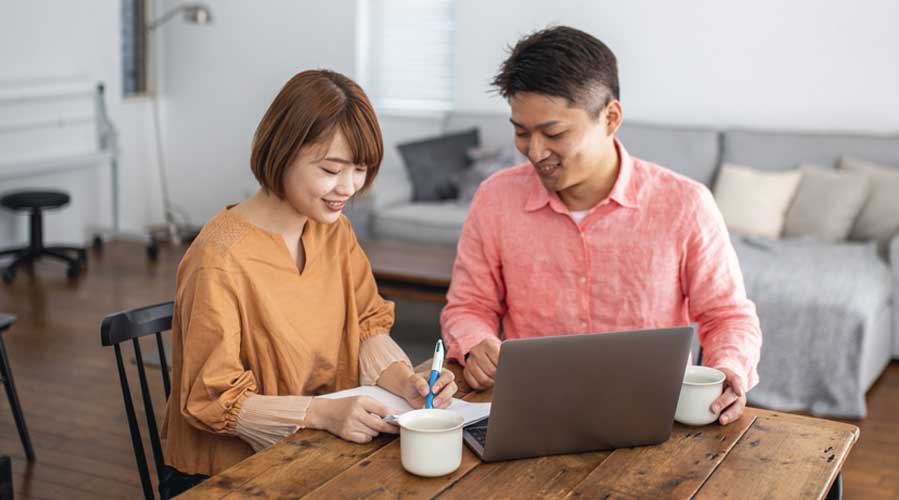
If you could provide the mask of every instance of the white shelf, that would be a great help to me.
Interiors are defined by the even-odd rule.
[[[0,163],[0,180],[5,180],[53,173],[108,164],[113,158],[113,153],[108,151],[96,151],[49,158],[27,159],[16,161]]]

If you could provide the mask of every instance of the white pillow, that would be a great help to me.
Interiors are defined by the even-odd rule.
[[[871,190],[868,198],[850,233],[850,238],[857,240],[877,240],[881,254],[886,257],[890,240],[899,233],[899,167],[876,164],[852,158],[841,158],[841,169],[862,173],[871,181]]]
[[[763,171],[740,165],[723,164],[715,186],[714,195],[727,225],[730,230],[736,233],[753,236],[761,236],[776,239],[780,237],[783,230],[786,215],[801,180],[802,174],[800,170],[780,171]]]

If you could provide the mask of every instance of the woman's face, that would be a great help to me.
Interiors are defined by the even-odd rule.
[[[320,223],[332,223],[337,221],[347,201],[364,185],[367,174],[367,166],[352,164],[353,156],[342,133],[338,130],[329,144],[307,146],[302,148],[296,159],[285,174],[284,183],[285,200],[301,215]]]

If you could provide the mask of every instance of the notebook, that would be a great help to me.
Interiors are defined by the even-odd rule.
[[[395,411],[395,415],[385,418],[389,423],[396,425],[396,417],[414,409],[403,399],[378,386],[361,386],[359,387],[324,395],[317,397],[332,399],[360,396],[367,396],[377,400]],[[465,425],[482,420],[489,416],[491,403],[474,403],[455,398],[453,398],[452,403],[447,409],[463,416]]]

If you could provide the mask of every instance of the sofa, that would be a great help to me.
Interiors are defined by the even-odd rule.
[[[786,411],[805,411],[818,416],[861,418],[866,414],[864,395],[893,358],[899,359],[899,234],[891,240],[886,257],[871,242],[846,241],[830,242],[809,238],[770,239],[731,235],[742,267],[748,295],[756,304],[764,336],[759,385],[749,393],[749,404]],[[733,130],[626,123],[616,135],[632,155],[664,166],[713,188],[723,164],[749,165],[761,170],[780,170],[806,161],[834,170],[842,157],[851,156],[899,167],[899,136],[886,136],[746,130]],[[371,191],[356,200],[348,214],[360,237],[399,240],[438,245],[454,245],[458,240],[467,212],[467,204],[455,200],[412,202],[412,186],[401,160],[388,157]],[[514,134],[506,114],[453,113],[443,122],[443,132],[479,128],[482,146],[508,147]]]

